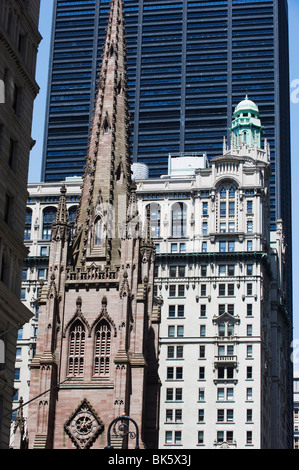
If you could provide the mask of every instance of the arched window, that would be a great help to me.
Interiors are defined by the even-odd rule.
[[[26,210],[25,222],[24,239],[25,240],[30,240],[31,238],[31,233],[32,215],[32,210],[28,208]]]
[[[103,227],[102,218],[100,217],[96,219],[94,226],[94,246],[101,246],[102,242],[103,234]]]
[[[181,237],[186,236],[186,219],[187,213],[186,206],[185,204],[180,202],[181,203],[175,203],[172,208],[172,236],[177,237]]]
[[[153,238],[158,237],[160,237],[160,229],[161,219],[160,221],[161,213],[161,209],[159,204],[155,203],[151,203],[150,206],[150,216],[151,230],[151,234]]]
[[[111,329],[109,324],[105,321],[101,321],[98,326],[95,333],[95,342],[94,365],[94,375],[103,376],[108,376],[110,371],[110,365],[111,343]]]
[[[78,376],[83,375],[84,367],[84,362],[85,340],[85,330],[83,325],[80,321],[76,321],[72,326],[70,331],[69,342],[68,370],[68,375],[74,376]]]
[[[43,212],[43,231],[42,236],[43,240],[49,240],[51,237],[52,224],[56,216],[57,210],[55,207],[47,207]]]

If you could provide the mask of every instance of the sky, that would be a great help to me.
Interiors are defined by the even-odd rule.
[[[299,275],[297,267],[299,264],[299,244],[295,243],[299,236],[299,219],[298,215],[299,187],[298,181],[299,177],[299,160],[298,156],[299,152],[299,47],[298,33],[299,19],[299,0],[288,0],[289,12],[289,35],[290,57],[290,98],[291,120],[291,151],[292,173],[292,200],[293,234],[293,287],[294,293],[293,297],[294,339],[294,346],[298,348],[298,353],[294,354],[295,369],[299,371]],[[40,88],[40,91],[35,101],[34,106],[32,130],[32,137],[36,142],[30,156],[28,183],[35,183],[40,182],[41,178],[41,169],[44,127],[48,77],[51,30],[53,7],[53,0],[41,0],[41,4],[39,30],[43,38],[39,47],[37,62],[36,80]]]

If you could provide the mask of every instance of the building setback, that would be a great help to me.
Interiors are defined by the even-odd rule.
[[[31,318],[31,312],[20,302],[22,265],[27,252],[24,245],[24,230],[27,195],[27,181],[30,150],[34,144],[31,135],[32,116],[34,100],[39,90],[35,80],[36,59],[38,46],[41,39],[38,29],[39,12],[40,4],[39,0],[26,1],[12,0],[2,0],[0,4],[0,448],[5,449],[9,446],[12,403],[15,393],[13,386],[18,370],[14,371],[18,330]]]

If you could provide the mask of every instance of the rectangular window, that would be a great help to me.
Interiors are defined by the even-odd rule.
[[[207,275],[207,267],[208,266],[205,265],[201,266],[201,275],[202,277],[206,277]]]
[[[235,214],[235,202],[229,202],[229,216],[234,216]]]
[[[234,284],[228,284],[227,288],[228,287],[227,291],[228,289],[228,296],[234,296]]]
[[[199,352],[199,357],[202,358],[200,359],[205,358],[205,347],[204,345],[200,345]]]
[[[248,444],[252,444],[252,431],[247,431],[246,434],[246,443]]]
[[[228,276],[234,276],[235,270],[235,266],[233,265],[228,265]]]
[[[247,295],[252,295],[253,290],[252,288],[252,284],[250,283],[248,283],[247,286]]]
[[[253,221],[248,221],[247,224],[247,233],[252,233],[253,231]]]
[[[169,269],[169,276],[172,278],[176,278],[177,270],[175,266],[171,266]]]
[[[180,253],[186,253],[186,243],[180,243]]]
[[[235,223],[233,222],[229,222],[229,233],[234,233],[235,231]]]
[[[208,215],[208,204],[207,202],[203,202],[202,205],[202,215],[206,215],[204,216]]]
[[[219,244],[219,248],[220,252],[226,252],[226,242],[224,241],[220,241]]]
[[[205,367],[199,367],[199,379],[201,380],[205,379]]]
[[[205,337],[206,333],[206,326],[204,325],[200,325],[200,335],[201,337]]]
[[[203,444],[204,442],[204,431],[198,431],[198,444]]]
[[[182,422],[182,410],[180,409],[176,409],[175,412],[175,422]]]
[[[169,296],[171,297],[175,297],[176,295],[176,286],[174,285],[170,285],[169,288]]]
[[[203,303],[200,307],[200,315],[201,317],[205,317],[206,315],[206,305],[204,304]]]
[[[175,337],[175,326],[171,325],[172,326],[168,326],[168,337]]]
[[[208,232],[208,224],[207,222],[203,222],[202,227],[202,231],[203,235],[206,235]]]
[[[248,240],[247,243],[247,251],[252,251],[253,249],[253,242],[252,240]]]
[[[221,203],[220,201],[220,216],[226,216],[226,202],[222,201]]]
[[[181,279],[181,277],[185,277],[185,266],[179,266],[178,269],[178,275]]]
[[[167,358],[169,359],[173,359],[174,357],[174,346],[168,346],[167,349]]]
[[[207,252],[207,242],[202,242],[202,252]]]
[[[40,255],[43,256],[47,256],[47,247],[43,247],[43,245],[40,250]]]
[[[178,359],[182,359],[183,357],[183,346],[177,346],[176,349],[176,358]]]
[[[178,317],[184,317],[184,305],[178,305],[177,309],[177,313]]]
[[[178,288],[178,296],[180,297],[184,297],[185,295],[185,286],[183,285],[179,285]]]
[[[225,418],[225,413],[224,409],[218,409],[217,412],[217,422],[224,422]]]
[[[226,288],[225,290],[226,286],[225,284],[219,284],[219,296],[225,296]]]
[[[247,275],[252,275],[253,273],[253,265],[247,265]]]
[[[247,201],[247,214],[253,214],[253,201]]]
[[[177,327],[177,337],[183,337],[184,335],[184,326],[180,325],[178,326]]]
[[[206,284],[202,284],[201,287],[201,297],[205,297],[207,295],[206,290]]]
[[[220,233],[226,233],[226,224],[225,222],[221,222],[220,225]]]
[[[204,401],[205,399],[205,392],[204,388],[200,388],[199,390],[198,399],[200,401]]]
[[[253,312],[252,304],[247,304],[247,316],[252,316]]]
[[[203,409],[199,409],[198,412],[198,422],[204,422],[204,411]]]
[[[179,246],[175,243],[172,243],[171,246],[171,253],[177,253],[178,247]]]
[[[234,252],[235,250],[235,242],[233,241],[229,241],[228,244],[228,251],[230,252]]]
[[[222,276],[226,276],[226,266],[224,265],[220,265],[219,268],[219,275]]]
[[[175,307],[176,309],[175,305],[169,305],[169,317],[175,317]]]

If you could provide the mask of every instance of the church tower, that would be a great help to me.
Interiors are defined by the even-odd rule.
[[[70,228],[66,207],[66,188],[62,187],[57,216],[53,224],[50,248],[48,285],[41,290],[37,353],[31,364],[30,403],[28,423],[30,448],[71,449],[104,448],[107,444],[107,432],[110,422],[124,414],[133,419],[138,426],[141,440],[140,446],[157,448],[157,423],[159,384],[157,370],[157,356],[159,309],[153,306],[153,293],[155,249],[150,237],[148,216],[143,230],[138,215],[135,188],[131,180],[129,141],[129,120],[127,99],[126,58],[123,6],[122,0],[112,0],[92,125],[81,196],[76,219],[74,239],[70,240]],[[112,442],[113,447],[124,448],[136,446],[128,437],[114,436]]]

